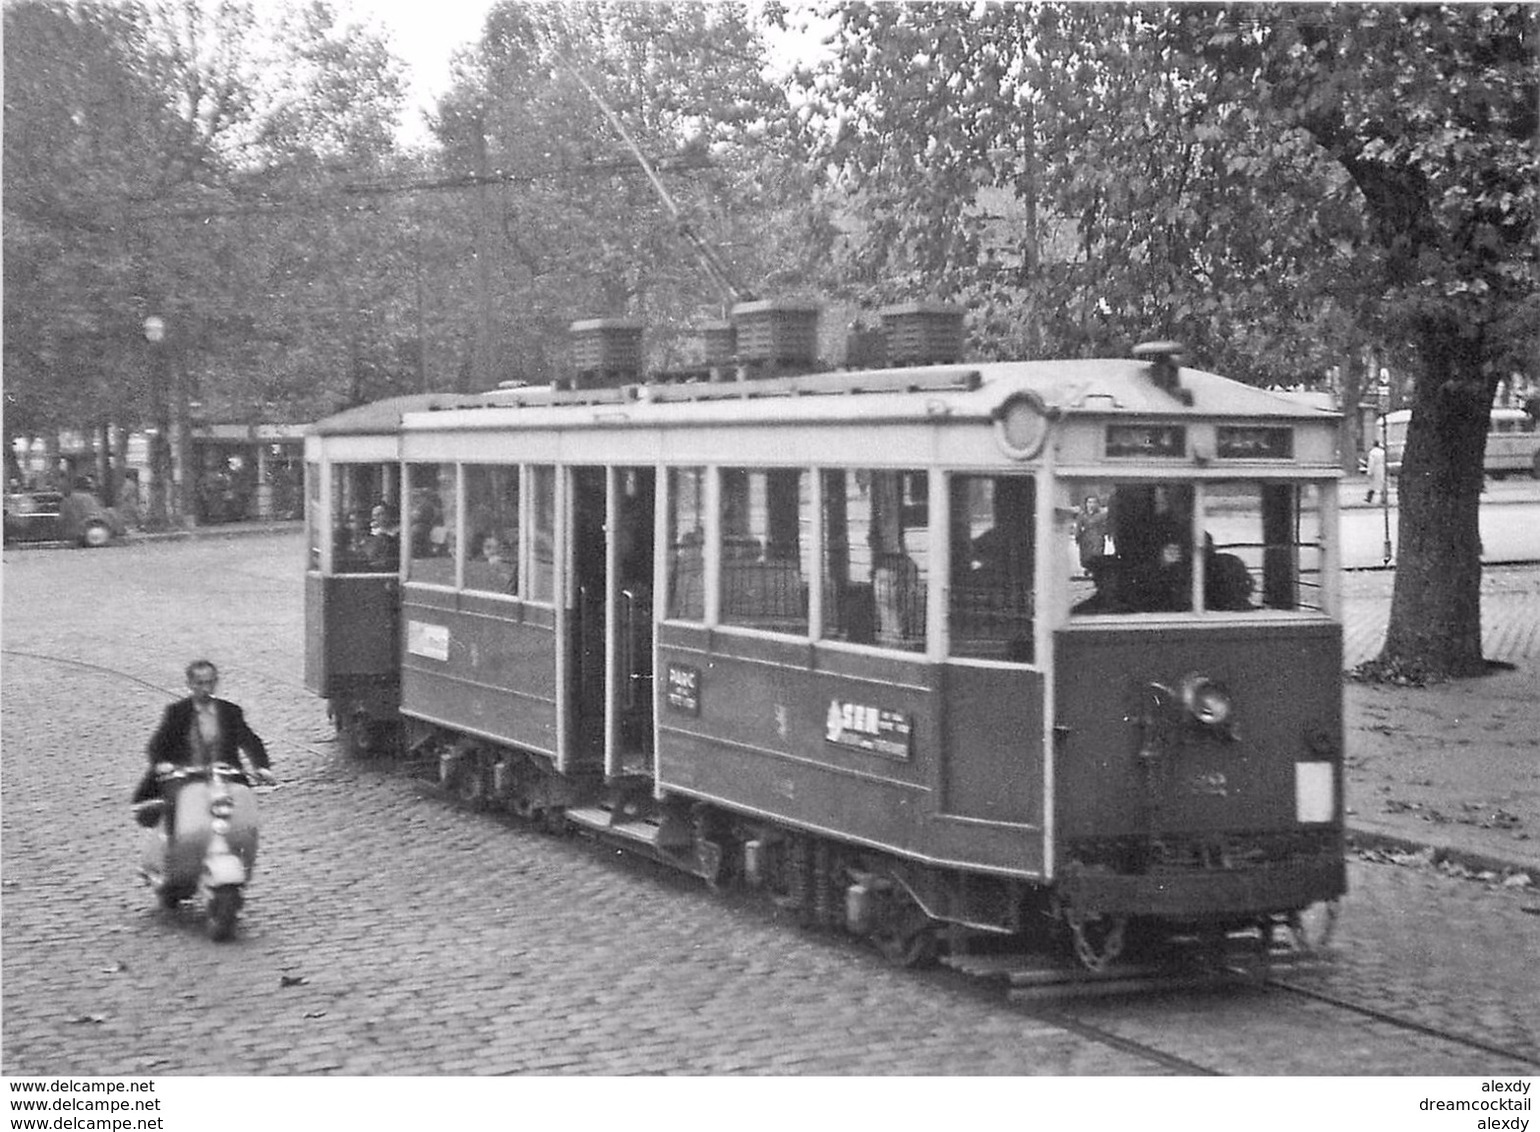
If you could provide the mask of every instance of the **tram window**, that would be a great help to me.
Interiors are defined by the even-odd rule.
[[[555,592],[556,506],[556,469],[551,466],[538,466],[531,469],[529,489],[531,496],[531,525],[526,596],[532,600],[549,602],[554,600]]]
[[[869,470],[828,470],[822,473],[825,550],[822,577],[825,638],[918,652],[925,651],[928,533],[928,517],[924,509],[906,505],[919,490],[915,485],[925,474],[917,471]]]
[[[952,655],[1029,662],[1034,658],[1033,594],[1035,553],[1036,480],[1028,476],[985,476],[953,475],[949,485],[951,528],[949,535],[951,582],[948,615]]]
[[[704,590],[705,470],[698,467],[669,469],[668,562],[668,583],[666,617],[673,619],[700,621],[704,619]]]
[[[1204,523],[1208,547],[1204,575],[1206,609],[1258,608],[1307,612],[1321,612],[1325,545],[1320,494],[1317,485],[1232,481],[1205,486]]]
[[[390,555],[371,529],[373,512],[376,507],[395,507],[391,484],[391,466],[378,464],[335,464],[332,468],[332,489],[331,512],[333,547],[333,568],[335,573],[398,572],[399,554]]]
[[[465,470],[465,520],[467,557],[464,576],[465,588],[506,594],[516,593],[518,588],[519,518],[519,467],[503,465],[466,465]]]
[[[1091,553],[1092,547],[1075,545],[1075,561],[1080,571],[1071,584],[1072,614],[1080,615],[1191,610],[1194,574],[1192,544],[1194,493],[1193,485],[1140,483],[1081,484],[1072,488],[1072,498],[1082,501],[1077,516],[1077,530],[1088,525],[1093,506],[1085,501],[1094,497],[1104,518],[1104,554]]]
[[[408,578],[413,581],[452,585],[455,577],[454,557],[456,546],[454,526],[455,506],[455,465],[447,463],[408,465],[408,509],[401,528],[409,547]]]
[[[306,508],[305,515],[307,558],[307,565],[309,570],[319,570],[321,563],[321,550],[324,538],[324,533],[321,527],[320,506],[320,466],[313,462],[307,462],[304,467]]]
[[[804,488],[805,473],[799,469],[765,470],[730,468],[721,471],[721,548],[720,615],[723,623],[797,634],[807,633],[807,565],[803,559],[802,525],[806,504]]]
[[[1205,482],[1199,522],[1192,521],[1198,495],[1193,485],[1132,483],[1072,485],[1072,499],[1094,495],[1102,501],[1107,518],[1105,554],[1093,556],[1080,547],[1070,587],[1072,615],[1192,611],[1195,583],[1202,610],[1228,612],[1260,609],[1320,611],[1324,549],[1319,492],[1315,485],[1270,484],[1253,481]],[[1194,554],[1193,530],[1202,531],[1202,547]]]

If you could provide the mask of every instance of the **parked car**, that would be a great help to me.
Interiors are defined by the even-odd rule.
[[[100,505],[94,497],[84,492],[31,491],[7,494],[4,498],[3,537],[6,545],[16,542],[67,542],[87,547],[99,547],[124,534],[125,526],[114,510]]]

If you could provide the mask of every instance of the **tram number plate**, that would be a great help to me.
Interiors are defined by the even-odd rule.
[[[911,717],[906,713],[835,699],[830,702],[826,719],[826,740],[833,744],[904,759],[910,757],[912,726]]]
[[[693,716],[699,716],[700,670],[688,666],[669,664],[667,668],[666,691],[666,701],[673,710]]]

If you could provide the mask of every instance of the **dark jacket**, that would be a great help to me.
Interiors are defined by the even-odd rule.
[[[167,705],[159,725],[149,741],[146,751],[149,767],[135,792],[133,801],[137,803],[160,795],[155,769],[156,763],[165,762],[180,766],[191,765],[197,761],[199,754],[189,739],[196,711],[191,696]],[[263,742],[246,723],[242,709],[230,701],[214,698],[213,702],[219,723],[219,735],[211,761],[240,766],[240,753],[244,752],[254,767],[269,767],[269,761]]]

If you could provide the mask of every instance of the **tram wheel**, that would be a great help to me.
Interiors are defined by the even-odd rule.
[[[721,891],[727,878],[726,855],[723,845],[718,841],[702,838],[696,841],[694,847],[694,859],[695,871],[711,891]]]
[[[506,801],[506,809],[513,815],[522,821],[528,822],[533,821],[539,816],[539,812],[533,800],[527,795],[523,793],[515,793]]]
[[[884,921],[871,931],[870,938],[880,953],[892,964],[902,968],[915,968],[927,966],[935,961],[939,948],[935,925],[922,909],[903,895],[901,905],[893,907]]]
[[[367,759],[374,754],[371,743],[373,728],[370,719],[366,713],[361,710],[339,712],[334,715],[334,722],[337,740],[344,756],[351,760]]]
[[[484,804],[488,795],[486,776],[479,765],[469,761],[468,765],[457,768],[452,789],[460,802],[469,807],[478,808]]]

